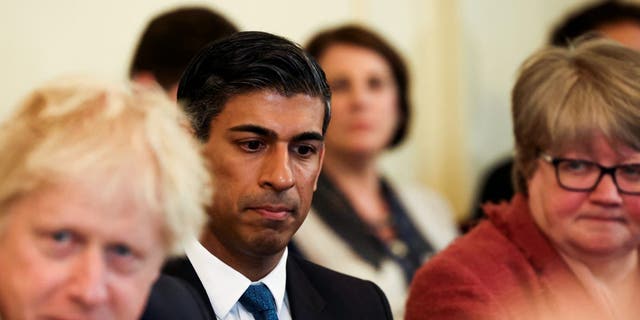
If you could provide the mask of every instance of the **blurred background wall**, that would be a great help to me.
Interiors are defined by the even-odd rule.
[[[0,118],[4,118],[30,88],[61,73],[90,72],[112,78],[125,79],[135,43],[148,20],[159,12],[181,5],[206,5],[224,14],[244,30],[260,30],[279,34],[302,44],[319,29],[345,22],[358,22],[368,25],[383,35],[402,52],[410,67],[414,113],[410,138],[403,146],[385,159],[383,166],[390,176],[399,181],[417,180],[443,193],[451,202],[459,218],[467,214],[480,176],[495,161],[511,152],[513,146],[509,108],[509,94],[518,67],[525,57],[545,43],[550,28],[570,10],[590,2],[586,0],[329,0],[320,1],[300,0],[213,0],[202,2],[189,2],[173,0],[54,0],[3,0],[0,4],[0,37],[2,48],[0,63]]]

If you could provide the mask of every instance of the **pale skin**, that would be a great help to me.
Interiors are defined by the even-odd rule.
[[[156,78],[153,73],[147,71],[143,71],[137,73],[133,75],[133,81],[146,87],[152,88],[159,86]],[[174,83],[166,92],[167,94],[172,100],[176,101],[177,97],[178,83]]]
[[[316,185],[324,154],[322,127],[324,112],[323,100],[300,93],[288,98],[270,90],[261,90],[238,95],[229,99],[220,113],[211,122],[210,136],[203,153],[209,160],[214,186],[213,204],[208,211],[210,222],[201,239],[201,243],[218,258],[253,281],[261,279],[275,268],[291,238],[306,217]]]
[[[619,192],[610,176],[604,176],[595,189],[590,192],[573,192],[562,189],[557,183],[553,166],[539,159],[537,169],[528,181],[529,201],[532,214],[536,223],[547,236],[571,268],[591,293],[616,319],[631,319],[640,312],[640,307],[637,302],[640,297],[640,265],[638,261],[638,248],[640,244],[640,196],[623,194]],[[622,144],[609,141],[601,133],[596,133],[587,146],[571,148],[556,156],[593,161],[605,166],[633,163],[640,163],[640,152]]]
[[[597,30],[601,32],[610,38],[619,42],[624,45],[636,50],[640,50],[640,26],[637,22],[631,21],[621,21],[619,22],[609,23],[598,27]]]
[[[156,278],[167,251],[164,247],[159,215],[132,199],[130,190],[123,186],[115,197],[106,197],[96,183],[75,182],[46,187],[23,196],[11,203],[3,214],[3,229],[0,236],[0,313],[4,319],[57,319],[61,320],[88,319],[107,319],[134,320],[140,316],[151,287]]]
[[[393,230],[387,223],[389,216],[389,209],[380,189],[377,161],[388,145],[396,129],[398,121],[398,94],[396,85],[390,66],[384,58],[376,52],[367,48],[345,44],[333,44],[321,55],[319,62],[325,72],[332,91],[332,121],[327,132],[327,150],[323,170],[339,187],[361,218],[372,227],[381,239],[388,240],[394,238]]]

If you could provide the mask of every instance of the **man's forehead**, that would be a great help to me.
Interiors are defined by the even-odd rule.
[[[303,131],[315,131],[322,132],[322,127],[324,116],[324,102],[320,97],[316,97],[305,94],[297,94],[286,96],[271,90],[261,90],[235,95],[226,102],[221,112],[212,123],[212,126],[224,125],[228,128],[247,125],[262,127],[272,130],[280,130],[285,129]]]
[[[316,102],[320,108],[324,108],[324,100],[319,96],[314,95],[307,93],[302,92],[292,93],[285,93],[278,90],[269,88],[259,89],[250,90],[230,95],[227,100],[225,106],[234,100],[238,100],[257,99],[267,101],[272,101],[276,103],[285,100],[290,100],[298,98],[303,98],[310,102]]]

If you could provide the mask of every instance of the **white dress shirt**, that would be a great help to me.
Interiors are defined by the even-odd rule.
[[[185,245],[185,251],[187,256],[194,268],[207,293],[210,302],[218,320],[250,320],[254,319],[253,315],[243,307],[239,300],[242,295],[252,283],[252,281],[220,260],[201,245],[197,239],[194,238]],[[285,249],[284,253],[275,268],[263,278],[253,283],[264,283],[268,288],[274,297],[277,309],[277,313],[280,320],[291,320],[288,299],[286,293],[286,263],[289,249]]]

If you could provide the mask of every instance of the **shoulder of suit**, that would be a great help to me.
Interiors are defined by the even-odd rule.
[[[348,286],[365,287],[376,286],[373,282],[354,277],[328,268],[322,266],[301,258],[293,256],[292,258],[308,278],[314,283],[329,284],[333,283],[333,284],[341,286]]]
[[[193,288],[188,283],[181,279],[165,274],[161,274],[153,286],[143,314],[141,320],[157,320],[185,318],[192,319],[206,319],[206,309],[204,303]]]
[[[162,272],[170,274],[172,270],[173,271],[182,269],[190,265],[190,263],[187,257],[185,256],[180,256],[182,257],[178,257],[172,258],[166,261],[162,268]]]

